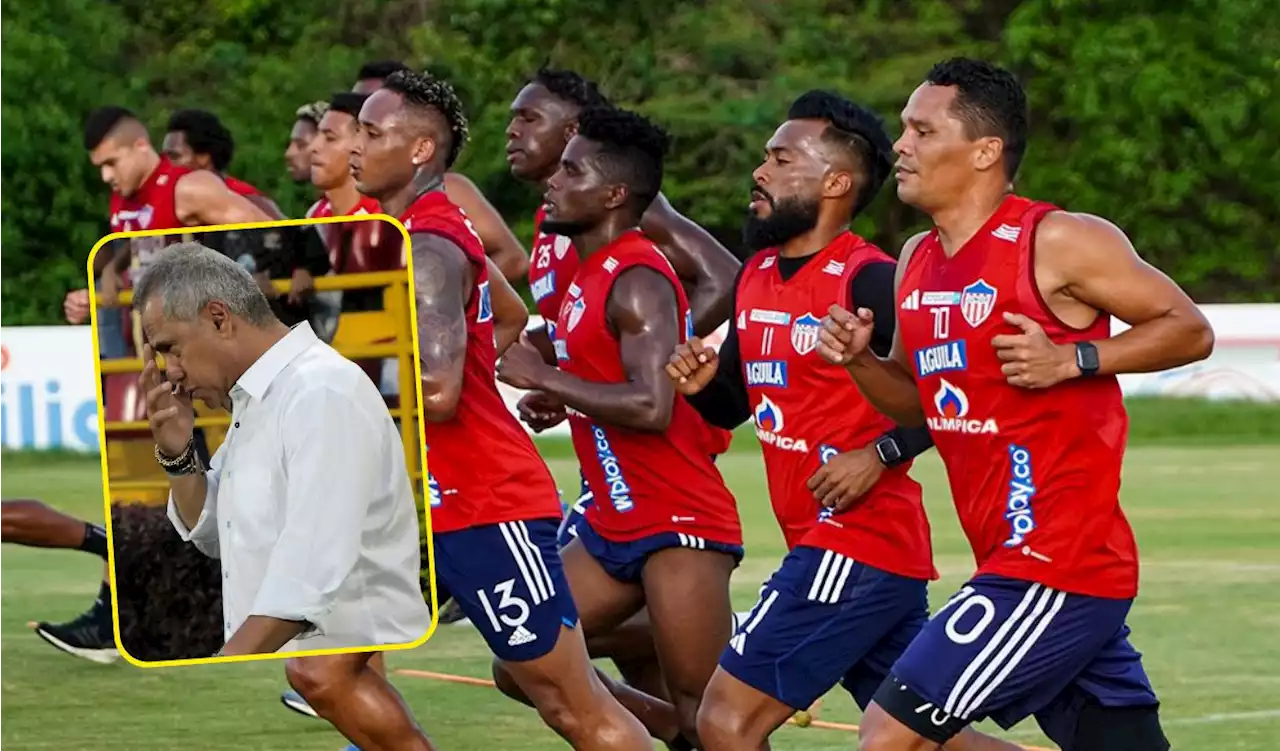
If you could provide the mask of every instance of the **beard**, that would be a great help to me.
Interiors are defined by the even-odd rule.
[[[798,236],[813,229],[818,221],[819,201],[809,201],[797,196],[776,200],[772,196],[768,196],[772,210],[767,217],[759,217],[749,211],[743,224],[743,241],[749,252],[753,253],[766,248],[777,247]]]

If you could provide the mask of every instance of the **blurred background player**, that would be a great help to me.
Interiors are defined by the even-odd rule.
[[[235,142],[231,133],[213,112],[199,109],[185,109],[173,113],[168,122],[167,130],[162,142],[162,152],[173,164],[195,170],[210,170],[221,177],[233,191],[247,198],[272,219],[281,219],[285,218],[276,203],[255,187],[227,173],[234,156]]]
[[[931,216],[935,227],[906,241],[898,268],[896,340],[887,359],[867,349],[875,314],[833,305],[822,332],[823,356],[845,367],[869,402],[901,424],[928,425],[947,471],[957,512],[979,568],[973,578],[937,612],[894,666],[860,724],[863,750],[906,751],[936,748],[972,723],[989,717],[1006,729],[1030,715],[1063,751],[1164,751],[1169,748],[1158,718],[1158,702],[1125,625],[1138,585],[1137,546],[1118,499],[1128,420],[1115,374],[1158,371],[1206,358],[1213,348],[1213,332],[1193,302],[1168,278],[1141,260],[1121,230],[1105,220],[1019,197],[1009,192],[1027,143],[1028,104],[1014,75],[989,63],[961,58],[936,64],[906,103],[896,149],[898,197]],[[1112,314],[1132,327],[1110,338]]]
[[[444,175],[444,188],[450,200],[466,214],[480,238],[486,253],[497,265],[503,277],[509,282],[517,282],[525,277],[529,268],[529,259],[524,247],[510,229],[496,208],[492,206],[473,182],[460,173],[449,171]],[[400,61],[383,60],[366,63],[360,69],[353,92],[367,95],[381,88],[386,78],[396,71],[411,69]]]
[[[545,192],[547,180],[557,171],[565,146],[577,131],[579,114],[587,108],[609,104],[594,82],[574,71],[553,69],[543,66],[524,84],[511,104],[511,119],[507,128],[507,158],[513,176]],[[730,309],[733,277],[739,267],[737,259],[705,230],[678,212],[660,192],[642,217],[641,229],[657,243],[680,277],[693,311],[695,334],[708,335],[724,322]],[[534,218],[534,246],[530,261],[529,282],[534,302],[545,325],[532,329],[528,335],[549,365],[557,364],[551,343],[560,307],[581,261],[569,237],[543,231],[544,210],[539,206]],[[647,612],[643,611],[611,633],[593,635],[588,643],[593,657],[611,657],[628,683],[653,696],[665,697],[665,688],[653,648]],[[537,392],[524,395],[517,406],[524,420],[536,431],[544,430],[566,419],[563,407],[545,403]],[[566,505],[560,533],[560,546],[570,543],[582,514],[593,500],[585,479],[575,501]],[[716,455],[727,451],[732,434],[707,425],[708,453]]]
[[[452,87],[425,74],[399,70],[364,104],[352,163],[360,191],[379,200],[384,210],[398,216],[412,237],[426,441],[430,464],[428,483],[435,547],[435,572],[535,704],[546,723],[578,749],[646,749],[651,747],[642,725],[607,693],[590,665],[570,590],[556,553],[555,538],[560,512],[553,481],[531,440],[505,406],[494,381],[494,361],[518,337],[528,317],[522,302],[486,257],[479,238],[443,190],[443,178],[465,143],[468,123]]]
[[[559,312],[554,341],[559,367],[551,366],[527,339],[514,347],[499,362],[498,378],[516,388],[542,391],[546,400],[569,410],[575,452],[595,499],[562,555],[587,637],[610,631],[647,606],[654,644],[674,712],[663,719],[652,701],[633,709],[661,740],[696,744],[696,714],[703,691],[715,668],[716,656],[728,640],[732,621],[728,578],[742,556],[741,528],[734,499],[716,469],[707,446],[705,423],[674,389],[664,369],[671,352],[693,332],[692,316],[682,286],[670,263],[637,226],[660,190],[667,136],[661,129],[632,112],[600,106],[583,112],[544,195],[544,232],[569,236],[582,262]]]
[[[295,119],[284,154],[286,169],[290,177],[295,183],[306,184],[311,182],[310,166],[311,159],[309,150],[312,140],[319,133],[319,124],[329,105],[328,101],[316,101],[299,107],[295,113]]]
[[[101,557],[104,562],[103,578],[98,596],[89,610],[71,621],[62,624],[38,623],[34,629],[40,637],[58,649],[72,655],[100,663],[115,662],[119,657],[114,638],[109,570],[107,566],[108,544],[105,530],[102,526],[70,517],[37,500],[15,499],[0,503],[0,518],[2,522],[1,542],[33,547],[81,550]]]

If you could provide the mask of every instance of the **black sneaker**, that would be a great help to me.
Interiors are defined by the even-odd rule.
[[[34,629],[39,636],[58,649],[69,654],[101,664],[110,664],[118,660],[120,656],[115,644],[110,611],[97,602],[93,607],[69,623],[61,624],[50,624],[42,621]]]

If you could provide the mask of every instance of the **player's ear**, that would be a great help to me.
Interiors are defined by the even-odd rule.
[[[564,139],[567,144],[572,138],[578,134],[579,128],[579,123],[577,119],[572,119],[565,124],[564,131]]]
[[[856,187],[852,174],[846,170],[833,170],[827,174],[823,182],[823,197],[837,199],[849,194]]]
[[[1003,153],[1003,141],[995,137],[978,138],[971,158],[973,165],[978,171],[985,171],[998,165]]]
[[[629,198],[629,188],[624,184],[616,184],[606,187],[607,193],[605,207],[610,210],[615,210],[623,206]]]
[[[435,155],[437,146],[435,139],[427,137],[416,139],[413,149],[411,158],[415,167],[419,167],[430,162]]]

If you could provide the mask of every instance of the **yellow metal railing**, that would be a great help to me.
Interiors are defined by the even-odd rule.
[[[414,361],[416,357],[411,328],[410,286],[406,271],[394,271],[338,275],[315,278],[317,292],[379,288],[384,288],[384,310],[341,315],[332,346],[348,359],[397,359],[399,393],[397,406],[388,408],[392,417],[398,421],[407,467],[416,490],[423,476],[419,433],[418,392]],[[117,477],[111,470],[111,456],[123,448],[118,444],[139,444],[137,452],[151,453],[151,439],[118,438],[113,442],[111,436],[150,430],[147,421],[105,421],[104,426],[108,447],[109,486],[113,501],[128,499],[161,502],[167,495],[169,483],[155,462],[140,462],[155,472],[155,477]],[[209,410],[202,407],[197,412],[195,427],[206,429],[206,438],[210,454],[217,450],[232,419],[225,410]],[[145,364],[141,358],[101,360],[101,375],[141,373]],[[114,305],[124,308],[132,304],[132,290],[124,290]],[[272,280],[273,287],[281,294],[290,290],[290,280]],[[389,338],[386,342],[360,342],[362,338]],[[349,325],[358,320],[364,324]]]

